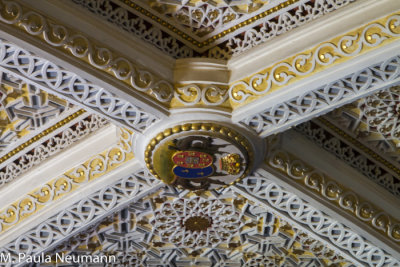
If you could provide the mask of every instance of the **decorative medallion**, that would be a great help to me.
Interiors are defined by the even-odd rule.
[[[177,126],[165,130],[152,139],[146,149],[145,155],[145,159],[147,166],[153,175],[167,184],[181,187],[191,190],[208,190],[230,185],[247,174],[250,169],[250,164],[253,153],[248,140],[235,131],[227,127],[211,123],[190,123]]]

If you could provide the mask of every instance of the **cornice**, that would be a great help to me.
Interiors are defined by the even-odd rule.
[[[130,34],[142,39],[169,55],[176,58],[206,56],[211,58],[226,59],[250,49],[275,37],[345,6],[354,1],[350,0],[335,0],[331,1],[321,0],[312,1],[302,0],[282,0],[253,3],[251,5],[259,5],[257,10],[253,9],[246,12],[238,11],[244,6],[233,3],[223,5],[201,1],[186,3],[177,3],[173,4],[126,0],[105,0],[101,4],[83,0],[72,0],[82,6],[102,19],[107,20]],[[102,12],[103,7],[108,10],[108,15]],[[203,30],[207,30],[205,34],[199,33]],[[231,7],[237,5],[236,9]]]
[[[73,61],[77,61],[82,65],[101,72],[105,77],[110,76],[115,80],[130,88],[130,95],[135,95],[137,99],[143,99],[143,94],[147,94],[153,97],[162,103],[170,100],[174,91],[170,82],[160,77],[147,68],[110,48],[86,34],[82,34],[76,29],[60,24],[56,21],[38,12],[34,11],[29,7],[18,3],[19,2],[2,1],[1,4],[3,13],[0,13],[0,19],[2,23],[11,26],[2,28],[13,36],[15,31],[30,36],[33,41],[44,44],[46,48],[50,46],[53,53],[60,54],[72,58]],[[145,105],[142,100],[141,106]]]
[[[324,118],[318,118],[318,119],[300,124],[293,129],[301,133],[314,143],[342,160],[370,179],[384,188],[393,195],[400,197],[400,181],[398,178],[400,171],[398,168],[383,158],[374,151],[364,145],[328,121]]]
[[[73,144],[103,127],[109,122],[95,115],[84,114],[68,122],[70,116],[65,119],[52,126],[58,127],[57,130],[47,134],[46,138],[42,138],[25,149],[20,153],[16,151],[15,156],[12,160],[9,159],[3,162],[0,166],[4,166],[0,170],[0,187],[4,186],[30,170],[35,166],[43,163],[43,161],[48,159],[67,148],[70,149]],[[53,129],[49,128],[47,132],[51,131]],[[27,143],[23,143],[23,145],[27,145]]]
[[[398,39],[400,31],[395,23],[398,19],[397,13],[376,20],[376,16],[381,15],[396,6],[392,0],[383,0],[374,6],[375,13],[371,11],[372,7],[367,8],[365,3],[358,4],[360,14],[367,9],[371,14],[367,15],[372,21],[363,26],[358,28],[329,40],[321,39],[322,44],[301,51],[297,51],[295,55],[275,63],[270,67],[253,75],[238,81],[232,81],[232,72],[243,71],[236,68],[234,62],[215,62],[208,60],[188,60],[185,65],[178,61],[175,65],[175,73],[174,82],[157,75],[115,49],[106,46],[92,37],[54,20],[15,2],[7,2],[10,10],[14,9],[15,14],[3,14],[3,22],[9,24],[12,29],[29,35],[37,41],[54,48],[57,52],[79,61],[84,66],[100,72],[102,76],[111,78],[121,84],[116,91],[126,95],[127,99],[135,101],[131,96],[136,95],[141,105],[151,109],[160,110],[164,108],[197,107],[219,108],[230,110],[245,106],[256,99],[264,101],[265,95],[273,94],[301,80],[319,73],[324,70],[344,63],[368,52],[385,46]],[[204,69],[215,71],[215,75],[208,78],[204,76]],[[43,1],[37,7],[44,9]],[[382,10],[378,8],[379,4],[385,6]],[[190,66],[185,72],[182,68],[186,66]],[[349,6],[349,10],[354,10],[355,6]],[[154,62],[154,56],[147,58]],[[114,33],[111,38],[116,38]],[[249,59],[254,57],[249,54]],[[128,93],[129,88],[133,89]],[[227,80],[231,81],[228,85]],[[155,103],[152,98],[157,100]]]
[[[347,73],[339,79],[333,81],[325,84],[314,89],[306,88],[307,90],[297,97],[289,96],[290,98],[281,102],[274,98],[277,102],[257,103],[262,110],[258,111],[258,107],[254,106],[252,111],[244,110],[237,114],[233,113],[233,120],[238,121],[253,128],[261,136],[265,136],[285,130],[306,120],[328,112],[340,106],[348,103],[379,90],[384,89],[397,84],[400,80],[400,70],[398,61],[400,60],[398,56],[393,57],[392,53],[398,51],[398,46],[396,45],[389,50],[372,56],[373,62],[384,58],[391,57],[382,62],[372,64],[367,67],[350,74]],[[362,58],[366,63],[371,64],[365,57]],[[248,114],[254,112],[252,115]]]
[[[278,62],[267,68],[257,73],[239,81],[235,82],[230,85],[230,98],[235,106],[240,106],[249,103],[260,96],[267,95],[279,90],[285,86],[317,73],[327,68],[347,61],[355,57],[364,54],[370,50],[386,45],[400,38],[400,27],[396,25],[400,19],[399,13],[397,12],[383,18],[368,23],[367,25],[335,37],[309,49]]]
[[[63,174],[34,189],[29,193],[13,203],[8,205],[7,207],[3,207],[0,213],[0,233],[3,233],[12,227],[14,227],[27,218],[33,215],[51,203],[61,199],[80,187],[89,183],[94,180],[99,178],[130,160],[134,157],[132,150],[132,133],[127,130],[120,129],[120,138],[118,144],[97,155],[93,156],[81,164],[67,171]]]
[[[230,83],[242,80],[263,70],[268,66],[275,64],[288,58],[288,55],[298,55],[317,45],[327,42],[335,36],[342,36],[351,30],[354,30],[364,26],[369,23],[391,14],[400,8],[398,1],[388,0],[377,1],[373,0],[358,0],[351,4],[303,25],[301,27],[291,29],[290,32],[281,35],[265,43],[260,44],[228,60],[230,68],[232,72]]]
[[[343,186],[336,181],[320,171],[309,165],[295,156],[282,150],[273,151],[268,155],[265,163],[289,177],[306,190],[310,190],[315,192],[321,197],[332,203],[338,208],[350,213],[357,218],[359,223],[365,224],[384,235],[388,239],[395,241],[398,246],[400,243],[400,221],[395,219],[388,213],[378,208],[367,200],[362,198],[352,190]]]
[[[240,193],[250,200],[254,201],[258,205],[272,211],[276,214],[283,217],[291,224],[301,224],[303,229],[307,229],[310,234],[316,237],[325,239],[342,252],[346,252],[347,256],[352,257],[357,261],[357,265],[362,266],[387,266],[399,264],[398,260],[379,248],[375,247],[375,244],[356,233],[338,220],[328,215],[319,208],[317,208],[305,200],[300,196],[289,191],[280,185],[279,178],[280,177],[262,169],[258,169],[255,173],[244,179],[234,187],[235,191]],[[372,252],[377,257],[373,259],[369,256]]]
[[[142,169],[136,162],[127,174],[116,177],[114,176],[107,180],[103,186],[92,191],[81,194],[68,202],[63,202],[63,207],[58,212],[47,217],[42,215],[40,223],[36,221],[36,226],[32,227],[33,224],[26,225],[24,231],[20,232],[12,237],[2,238],[0,251],[7,251],[17,258],[19,253],[26,253],[31,255],[35,255],[47,250],[51,249],[75,234],[85,230],[91,225],[113,213],[117,209],[119,209],[128,203],[133,202],[140,198],[152,193],[159,187],[159,182]],[[44,231],[50,234],[42,237],[36,234],[38,232]],[[27,246],[18,246],[23,243]]]
[[[129,102],[105,89],[86,80],[75,73],[68,71],[49,61],[33,54],[7,41],[0,40],[0,70],[24,81],[40,89],[51,93],[83,108],[103,115],[121,125],[126,126],[136,131],[142,131],[159,119],[154,114],[144,110],[136,105],[139,100],[133,101],[135,104]],[[155,109],[150,109],[152,113]],[[159,111],[157,115],[161,115]]]

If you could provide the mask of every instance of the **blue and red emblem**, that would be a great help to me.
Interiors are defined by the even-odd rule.
[[[204,178],[209,176],[214,173],[214,169],[212,165],[213,163],[213,157],[207,153],[196,151],[181,151],[176,153],[172,156],[172,160],[175,165],[173,169],[173,173],[177,176],[183,178],[187,178],[191,179],[196,178]]]

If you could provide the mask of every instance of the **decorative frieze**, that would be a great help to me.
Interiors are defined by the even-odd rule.
[[[147,112],[127,101],[114,95],[105,89],[91,83],[72,72],[65,70],[53,63],[49,61],[34,55],[27,51],[11,43],[4,40],[0,40],[0,66],[4,68],[3,72],[7,73],[10,72],[16,77],[25,81],[30,80],[28,83],[33,83],[41,89],[61,96],[71,102],[104,115],[117,122],[138,131],[142,131],[158,120],[154,115]],[[10,9],[13,10],[14,6],[9,1]]]
[[[138,92],[143,92],[148,94],[161,102],[169,101],[173,93],[172,86],[169,82],[162,79],[143,66],[131,60],[124,57],[113,50],[98,43],[75,30],[60,24],[14,1],[6,1],[2,0],[0,3],[0,21],[14,26],[25,33],[35,37],[42,41],[47,45],[58,48],[66,54],[82,61],[82,63],[102,71],[107,75],[111,75],[118,80],[125,83]],[[52,64],[46,63],[46,71],[51,73],[62,72],[61,68]],[[45,78],[52,78],[48,83],[53,83],[54,86],[61,82],[59,75],[49,76],[46,72]],[[106,91],[101,94],[100,98],[108,98],[112,95]],[[71,81],[86,83],[81,78],[77,77]],[[28,53],[21,49],[22,57],[28,58]],[[44,64],[38,60],[35,65],[40,65]],[[81,96],[86,95],[82,91]],[[2,53],[3,57],[8,54]]]
[[[40,164],[45,160],[70,146],[74,143],[89,135],[91,133],[99,129],[108,123],[108,121],[96,115],[91,115],[79,121],[74,125],[66,129],[42,143],[36,146],[30,151],[24,154],[12,162],[9,163],[0,170],[0,187],[3,186],[12,181],[32,168]]]
[[[5,232],[9,227],[14,227],[23,220],[28,217],[33,215],[41,209],[75,190],[79,187],[85,185],[89,182],[100,177],[116,168],[134,157],[132,149],[132,134],[130,131],[120,128],[119,133],[120,138],[118,144],[99,154],[92,157],[88,160],[77,166],[67,171],[60,176],[33,190],[28,194],[22,197],[14,203],[1,208],[0,217],[0,233]]]
[[[309,190],[313,192],[319,197],[321,197],[329,201],[340,209],[350,213],[358,219],[360,223],[366,224],[385,236],[385,237],[394,241],[400,244],[400,222],[384,211],[379,209],[372,203],[360,197],[357,193],[350,189],[346,188],[319,170],[314,168],[295,156],[281,149],[272,149],[266,157],[265,162],[270,167],[280,172],[284,175],[297,182],[297,185],[305,190]]]
[[[386,17],[369,23],[367,25],[333,38],[306,51],[301,52],[282,61],[275,63],[271,66],[257,73],[230,85],[230,99],[239,106],[250,102],[259,96],[269,94],[283,87],[310,75],[315,74],[326,68],[339,64],[373,49],[387,44],[400,38],[400,17],[398,13],[394,13]],[[361,72],[358,75],[366,75]]]
[[[83,198],[61,212],[39,223],[29,231],[20,236],[15,240],[0,248],[0,253],[11,254],[11,259],[18,263],[19,252],[28,255],[36,255],[46,250],[50,249],[71,236],[85,229],[100,219],[104,218],[111,211],[130,201],[135,201],[138,197],[146,195],[159,182],[141,169],[131,175],[122,178],[116,182]],[[4,266],[22,266],[26,263],[14,264],[10,262],[1,265]]]
[[[347,5],[356,0],[323,0],[253,1],[180,1],[176,2],[155,0],[139,2],[134,2],[130,0],[108,0],[100,2],[89,0],[72,0],[100,17],[116,25],[130,33],[153,45],[174,58],[185,58],[199,56],[205,56],[210,58],[227,59],[238,54],[313,20]]]
[[[332,153],[337,157],[356,169],[370,179],[384,188],[393,195],[400,197],[400,179],[396,176],[400,174],[400,170],[382,158],[373,151],[364,146],[357,140],[347,135],[338,128],[325,121],[318,120],[314,121],[306,122],[295,127],[295,130],[302,133],[319,146]],[[331,132],[320,126],[316,123],[320,123],[328,127],[333,131]],[[335,136],[337,134],[339,138]]]
[[[236,185],[238,191],[248,197],[261,207],[264,207],[280,215],[292,220],[306,231],[310,231],[318,236],[327,240],[333,245],[352,256],[359,261],[355,266],[393,266],[400,265],[400,261],[394,258],[370,242],[341,223],[312,206],[298,196],[286,190],[271,180],[261,173],[256,172],[243,180]]]
[[[356,99],[358,95],[361,95],[381,89],[391,83],[395,83],[399,81],[400,73],[400,57],[396,56],[385,61],[348,75],[343,78],[311,91],[282,103],[276,104],[259,113],[247,117],[241,121],[245,125],[249,126],[262,136],[266,136],[273,133],[284,130],[291,126],[307,119],[329,111],[342,104],[344,104],[352,99]]]

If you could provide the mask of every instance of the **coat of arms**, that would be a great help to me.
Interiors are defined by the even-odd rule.
[[[239,138],[237,133],[232,131],[230,136],[224,136],[220,133],[213,134],[209,132],[201,131],[197,131],[189,135],[181,132],[174,135],[170,135],[166,138],[158,142],[152,154],[152,167],[154,172],[158,178],[169,184],[182,187],[191,190],[208,190],[230,185],[238,179],[243,176],[248,169],[248,159],[247,148],[243,147],[242,143],[246,144],[245,138]],[[241,140],[240,144],[236,141]]]

